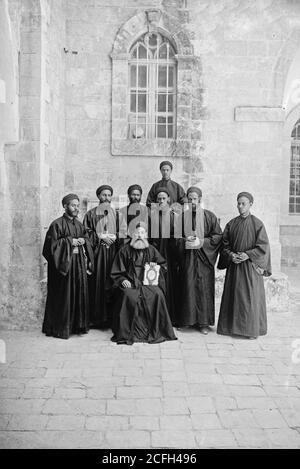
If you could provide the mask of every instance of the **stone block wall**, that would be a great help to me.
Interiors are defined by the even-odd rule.
[[[237,215],[235,195],[243,189],[254,193],[253,213],[264,221],[272,244],[273,271],[279,271],[281,252],[279,237],[281,184],[288,171],[289,160],[286,156],[286,140],[283,134],[284,116],[281,110],[285,82],[289,67],[300,43],[300,3],[288,0],[261,0],[257,2],[236,0],[0,0],[1,18],[7,21],[0,30],[2,49],[0,61],[0,118],[11,119],[7,133],[0,124],[0,210],[7,222],[4,229],[5,242],[0,246],[1,264],[0,285],[5,285],[1,314],[3,323],[9,327],[21,327],[39,322],[43,314],[43,285],[39,282],[45,278],[45,263],[41,256],[45,231],[51,221],[62,213],[61,199],[65,192],[76,191],[83,200],[94,200],[96,187],[108,182],[125,201],[127,186],[138,181],[144,189],[144,200],[152,183],[160,178],[159,161],[170,158],[174,164],[173,178],[186,187],[194,183],[203,187],[203,206],[215,212],[223,228],[228,220]],[[125,113],[127,108],[112,109],[113,66],[111,57],[116,39],[125,24],[136,25],[132,18],[145,17],[146,9],[162,12],[163,26],[170,31],[179,23],[177,34],[182,44],[191,49],[192,60],[177,62],[180,81],[178,106],[183,118],[184,129],[177,134],[189,138],[182,155],[166,145],[165,155],[157,156],[136,153],[129,155],[126,151],[112,154],[112,139],[113,119]],[[3,101],[7,96],[13,105],[8,107]],[[14,84],[10,90],[7,83]]]
[[[65,55],[64,48],[66,37],[65,0],[47,0],[42,5],[43,26],[42,31],[42,45],[43,49],[42,60],[42,69],[43,77],[41,93],[41,138],[40,142],[41,154],[40,196],[41,204],[41,238],[43,242],[45,233],[51,221],[60,216],[62,211],[61,200],[65,190],[65,173],[66,169],[65,162],[66,145],[65,130]],[[45,274],[46,262],[43,258],[42,275]]]

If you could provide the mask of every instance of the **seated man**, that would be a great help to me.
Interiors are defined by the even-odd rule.
[[[113,315],[113,335],[112,340],[118,343],[124,343],[131,345],[135,342],[159,343],[168,340],[176,340],[168,312],[164,293],[165,287],[164,275],[167,269],[165,260],[155,248],[148,243],[145,224],[141,222],[134,232],[131,241],[120,249],[114,260],[111,272],[111,278],[115,287],[115,301]],[[150,273],[154,274],[153,278]]]

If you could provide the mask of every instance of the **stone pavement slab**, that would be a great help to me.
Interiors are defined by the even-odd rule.
[[[45,337],[40,331],[1,331],[0,338],[6,342],[7,354],[6,364],[0,364],[0,448],[229,448],[300,448],[300,362],[295,354],[295,341],[299,340],[299,304],[294,303],[288,313],[268,312],[269,334],[254,341],[217,335],[215,326],[206,337],[193,329],[175,331],[178,337],[178,341],[155,344],[116,345],[110,341],[111,332],[94,330],[81,337],[73,336],[67,341]]]

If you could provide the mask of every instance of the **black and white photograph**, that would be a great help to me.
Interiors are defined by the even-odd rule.
[[[94,462],[134,467],[141,463],[198,465],[206,450],[300,449],[300,0],[0,0],[0,448],[6,450],[89,450]]]

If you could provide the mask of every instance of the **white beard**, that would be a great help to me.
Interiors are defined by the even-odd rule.
[[[147,239],[138,239],[132,238],[130,245],[135,249],[145,249],[149,247],[149,243]]]

